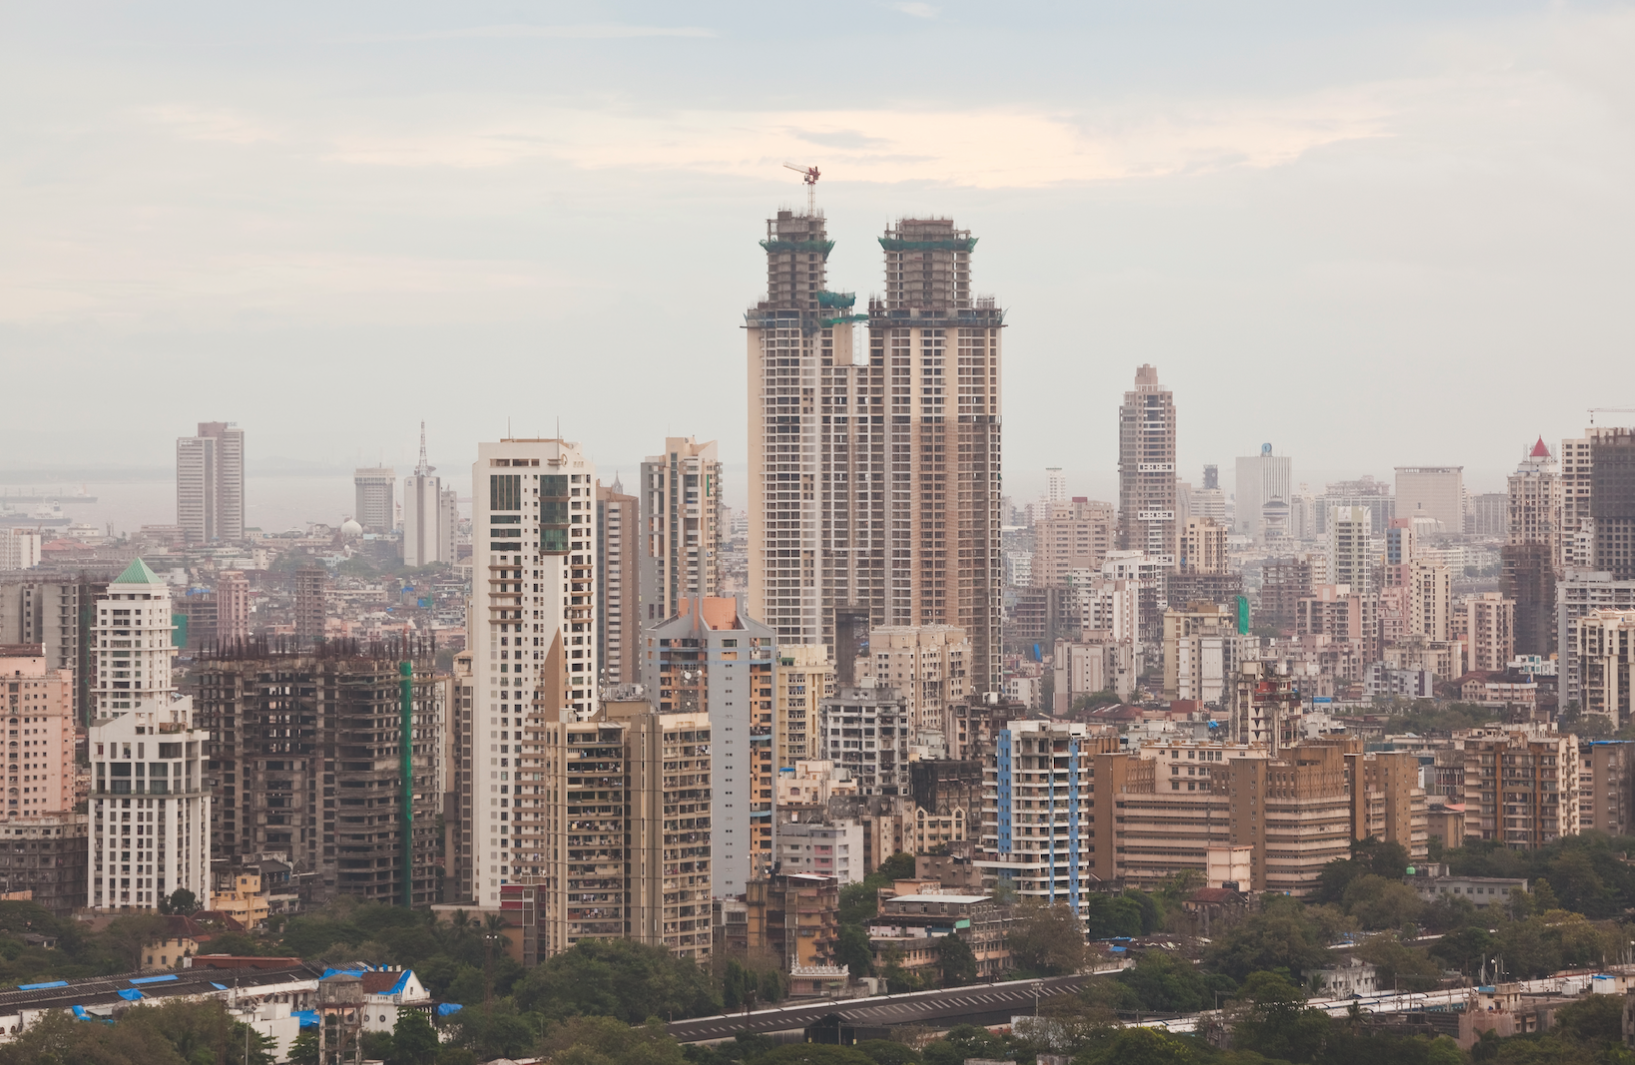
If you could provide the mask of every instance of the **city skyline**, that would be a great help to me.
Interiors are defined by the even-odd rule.
[[[593,456],[600,468],[633,471],[657,428],[719,441],[725,461],[746,454],[744,428],[695,368],[735,366],[738,295],[758,286],[745,254],[769,210],[806,199],[786,160],[822,166],[817,196],[837,243],[830,271],[843,290],[884,291],[872,236],[892,218],[939,213],[984,234],[985,284],[1012,304],[1009,471],[1111,469],[1117,442],[1109,433],[1067,438],[1060,427],[1115,406],[1130,365],[1156,364],[1188,414],[1179,467],[1229,462],[1269,439],[1306,469],[1357,470],[1437,461],[1490,469],[1497,489],[1511,456],[1510,424],[1560,439],[1584,421],[1582,389],[1540,366],[1613,357],[1630,337],[1605,294],[1626,288],[1630,208],[1614,195],[1631,168],[1618,113],[1628,87],[1608,70],[1606,42],[1629,39],[1629,13],[1520,6],[1480,15],[1381,9],[1282,26],[1274,16],[1244,16],[1255,75],[1175,59],[1218,42],[1224,16],[1197,9],[1183,27],[1147,14],[1039,13],[1026,31],[974,6],[932,5],[926,18],[887,8],[870,29],[917,57],[896,68],[821,87],[792,87],[751,111],[734,103],[766,64],[761,43],[792,30],[787,14],[702,9],[689,21],[656,6],[605,6],[579,25],[478,7],[387,19],[291,8],[262,44],[258,16],[159,9],[139,21],[113,10],[89,38],[55,13],[37,12],[8,35],[6,69],[54,100],[53,109],[19,121],[14,142],[25,155],[49,153],[54,122],[107,130],[52,166],[60,178],[7,187],[19,226],[0,268],[13,281],[0,311],[0,345],[18,355],[18,385],[45,390],[64,360],[95,376],[151,355],[168,370],[122,389],[261,428],[260,457],[374,465],[383,440],[400,442],[385,464],[412,465],[412,423],[426,417],[444,442],[496,438],[508,413],[522,435],[550,435],[556,415],[610,425]],[[115,443],[93,394],[85,433],[50,434],[48,404],[21,411],[0,434],[7,470],[109,462],[165,466],[164,438]],[[561,370],[577,409],[503,411],[441,369],[469,349],[517,364],[518,395],[543,396],[557,344],[600,356]],[[1329,401],[1311,365],[1368,365],[1347,379],[1349,395],[1381,420],[1366,457],[1305,412]],[[919,86],[930,55],[971,56],[997,32],[1034,57],[1023,71],[1010,56],[930,100]],[[1493,416],[1468,426],[1396,412],[1398,381],[1489,407]],[[693,268],[629,260],[622,249],[662,218]],[[270,99],[263,89],[300,63],[304,94]],[[1003,174],[970,146],[992,143],[1025,160]],[[1051,64],[1047,55],[1104,55],[1116,40],[1119,62]],[[607,390],[595,375],[610,367],[651,387]],[[166,185],[171,161],[194,170],[197,184]],[[374,381],[381,358],[418,371]],[[662,331],[673,358],[649,357],[651,332]],[[1318,71],[1307,61],[1314,48],[1344,57]],[[363,410],[343,398],[365,386],[378,400]],[[629,329],[594,326],[617,304]],[[676,406],[719,412],[681,425]],[[211,190],[236,185],[252,194],[228,203]],[[1448,44],[1453,28],[1489,60]],[[443,379],[436,402],[415,379]],[[445,469],[470,459],[438,448]]]

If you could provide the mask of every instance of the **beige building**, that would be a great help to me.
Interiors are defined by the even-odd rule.
[[[976,239],[947,220],[901,220],[880,239],[886,266],[886,298],[869,304],[867,338],[856,330],[855,295],[828,289],[824,263],[831,248],[822,216],[783,211],[767,225],[768,296],[747,313],[750,409],[749,610],[777,631],[780,644],[835,644],[835,611],[863,607],[875,625],[957,625],[972,641],[971,682],[979,691],[999,690],[1002,563],[999,537],[1001,350],[1002,311],[993,299],[972,296],[970,262]]]
[[[262,888],[262,881],[259,872],[237,868],[216,873],[211,902],[213,911],[222,913],[243,925],[245,929],[253,931],[262,927],[269,915],[269,900]]]
[[[48,668],[42,645],[0,645],[0,699],[10,722],[12,748],[3,779],[6,802],[0,813],[7,819],[70,811],[75,808],[74,770],[75,724],[72,708],[73,680],[70,670]],[[168,662],[155,657],[155,669],[163,668],[168,683]]]
[[[1515,602],[1499,593],[1476,594],[1466,600],[1466,629],[1468,653],[1468,665],[1471,670],[1500,671],[1505,670],[1515,654]]]
[[[1113,504],[1077,498],[1070,501],[1046,504],[1044,516],[1033,523],[1033,552],[1029,579],[1034,586],[1064,584],[1074,569],[1099,570],[1108,552],[1114,545],[1117,526],[1115,509]]]
[[[230,644],[248,639],[250,632],[250,621],[251,607],[249,582],[241,571],[223,571],[217,576],[216,595],[218,618],[217,636],[221,644]]]
[[[1401,845],[1413,861],[1422,861],[1428,854],[1429,826],[1426,793],[1419,783],[1418,756],[1410,752],[1362,752],[1348,751],[1346,755],[1351,786],[1351,813],[1352,837],[1358,840],[1372,839]]]
[[[1223,574],[1228,572],[1226,542],[1228,530],[1224,524],[1211,518],[1188,518],[1181,531],[1179,569],[1183,572],[1207,574]]]
[[[1108,752],[1095,759],[1095,875],[1104,880],[1119,878],[1138,886],[1151,886],[1178,872],[1192,870],[1208,875],[1211,854],[1247,847],[1248,876],[1242,890],[1306,895],[1316,887],[1323,865],[1349,854],[1352,822],[1344,747],[1339,745],[1299,746],[1274,759],[1265,748],[1237,745],[1170,743],[1144,746],[1139,753]]]
[[[1165,697],[1169,699],[1195,700],[1222,707],[1226,706],[1232,691],[1232,682],[1242,650],[1242,639],[1237,631],[1236,611],[1215,603],[1192,603],[1185,610],[1171,609],[1164,614],[1164,673]]]
[[[1329,571],[1332,583],[1347,586],[1353,593],[1366,594],[1373,590],[1373,565],[1377,561],[1370,545],[1372,520],[1370,508],[1361,506],[1335,507],[1328,517],[1329,547]]]
[[[1635,744],[1627,741],[1581,741],[1579,745],[1579,800],[1581,832],[1598,831],[1613,837],[1627,837],[1635,827]]]
[[[1429,528],[1444,535],[1463,535],[1466,500],[1462,477],[1464,468],[1457,466],[1412,466],[1395,468],[1395,517],[1415,521],[1430,519],[1436,523]]]
[[[189,543],[242,540],[244,535],[244,433],[234,422],[199,422],[197,436],[177,439],[176,465],[177,521]]]
[[[694,437],[667,437],[663,454],[648,457],[641,465],[639,535],[641,540],[640,565],[641,626],[651,626],[677,615],[681,598],[719,595],[724,527],[722,466],[715,441],[701,443]]]
[[[1120,410],[1119,473],[1119,548],[1126,550],[1139,550],[1166,566],[1174,566],[1178,552],[1176,452],[1177,418],[1172,393],[1160,384],[1155,366],[1143,365],[1137,369],[1133,391],[1126,392]]]
[[[1451,638],[1452,602],[1452,577],[1446,566],[1415,559],[1411,569],[1411,605],[1412,631],[1431,640],[1446,641]]]
[[[907,701],[911,729],[910,744],[934,743],[937,736],[950,757],[964,757],[954,751],[958,730],[953,707],[964,703],[970,691],[969,667],[972,647],[963,630],[953,625],[875,627],[870,630],[868,654],[859,658],[857,673],[861,683],[897,689]]]
[[[1569,734],[1501,728],[1455,730],[1448,760],[1460,770],[1449,799],[1462,799],[1465,806],[1467,838],[1496,841],[1512,849],[1537,849],[1580,830],[1577,738]]]
[[[1635,610],[1595,610],[1580,619],[1576,628],[1577,652],[1581,682],[1583,714],[1604,717],[1615,730],[1630,721],[1632,708],[1632,665],[1635,661]]]
[[[523,800],[538,811],[534,816],[545,873],[533,879],[539,910],[539,953],[543,958],[567,950],[582,939],[628,939],[665,948],[675,955],[706,963],[711,953],[711,730],[707,712],[658,713],[643,699],[622,700],[613,696],[592,720],[546,723],[536,744],[544,771],[542,797]]]
[[[776,699],[773,740],[775,768],[779,773],[819,754],[818,742],[821,701],[834,693],[835,670],[824,645],[799,644],[780,648],[780,660],[775,679]]]
[[[595,485],[595,511],[598,566],[596,571],[597,595],[602,608],[597,615],[598,656],[601,663],[601,685],[608,686],[638,683],[640,676],[640,631],[645,623],[639,585],[641,566],[646,562],[640,537],[638,498],[624,492],[617,476],[612,486]]]

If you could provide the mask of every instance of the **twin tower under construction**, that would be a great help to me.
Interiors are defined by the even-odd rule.
[[[855,293],[830,289],[825,269],[832,247],[823,213],[781,211],[767,223],[767,297],[746,312],[749,383],[749,599],[751,612],[775,630],[780,644],[835,644],[836,611],[866,612],[872,626],[952,625],[964,629],[972,643],[971,685],[979,692],[1000,687],[1001,555],[1001,334],[1005,315],[992,297],[972,297],[971,262],[977,239],[947,219],[903,219],[881,235],[886,292],[858,310]]]

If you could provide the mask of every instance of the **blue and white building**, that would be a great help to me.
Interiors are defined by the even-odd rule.
[[[1031,897],[1050,904],[1065,903],[1080,917],[1093,875],[1093,751],[1085,724],[1039,720],[1016,720],[997,735],[997,756],[985,769],[985,793],[981,859],[975,864],[1018,897]]]

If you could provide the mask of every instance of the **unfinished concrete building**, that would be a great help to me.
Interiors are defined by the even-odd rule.
[[[219,864],[234,865],[272,856],[289,863],[299,878],[310,877],[315,902],[339,894],[392,903],[403,901],[403,834],[406,830],[400,757],[402,737],[399,662],[412,660],[410,753],[413,775],[411,877],[415,906],[438,902],[438,826],[445,788],[440,757],[451,681],[434,675],[431,644],[367,646],[338,641],[316,651],[280,652],[259,644],[235,648],[231,657],[204,654],[189,680],[195,687],[196,721],[211,734],[205,771],[214,799],[211,805],[212,854]]]

